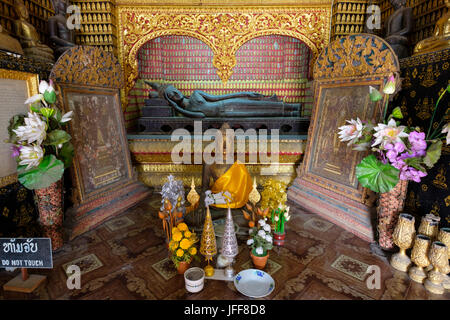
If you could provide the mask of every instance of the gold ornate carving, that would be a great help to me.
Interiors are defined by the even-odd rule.
[[[68,84],[112,88],[123,88],[123,74],[119,63],[112,53],[107,52],[99,47],[85,46],[76,46],[65,52],[58,60],[51,72],[50,77],[54,81],[60,84]],[[112,74],[116,76],[111,77]]]
[[[280,7],[204,7],[200,8],[170,7],[157,8],[153,7],[118,7],[119,27],[119,58],[124,70],[126,82],[126,88],[122,95],[123,107],[127,104],[126,98],[138,75],[138,66],[136,56],[139,49],[143,44],[155,38],[168,35],[181,35],[194,37],[202,41],[210,47],[214,55],[213,64],[225,84],[232,74],[236,63],[235,53],[246,42],[254,38],[274,34],[289,36],[302,40],[310,47],[315,58],[324,47],[328,44],[331,7],[322,5],[312,5],[308,7],[302,6]]]
[[[13,183],[17,182],[18,181],[18,177],[16,172],[15,174],[13,174],[3,177],[0,178],[0,188],[2,188]]]
[[[359,36],[347,36],[339,40],[333,41],[319,56],[314,67],[314,79],[353,77],[357,76],[362,77],[372,76],[397,72],[399,68],[399,63],[397,58],[388,44],[382,39],[378,37],[369,35],[363,35]]]

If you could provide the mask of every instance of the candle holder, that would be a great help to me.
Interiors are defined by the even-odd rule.
[[[430,237],[423,235],[417,235],[414,244],[413,248],[411,252],[411,260],[416,265],[409,269],[409,275],[412,280],[419,283],[423,284],[424,280],[427,278],[427,274],[425,273],[424,268],[430,265],[430,261],[428,257],[429,250],[431,243]]]
[[[435,294],[442,294],[446,291],[442,283],[444,280],[444,275],[441,273],[449,269],[448,254],[447,252],[448,250],[447,246],[443,243],[439,241],[435,241],[432,245],[429,254],[429,258],[433,268],[428,274],[428,278],[425,280],[424,285],[427,290]]]
[[[400,252],[393,255],[390,262],[392,267],[400,271],[406,272],[411,263],[411,259],[406,255],[406,250],[412,246],[415,234],[415,230],[414,225],[415,220],[413,216],[402,212],[399,216],[398,222],[393,234],[393,239],[395,244],[400,248]]]
[[[450,228],[441,228],[438,234],[438,240],[446,245],[448,250],[448,257],[450,260]],[[444,270],[444,278],[443,285],[446,290],[450,289],[450,276],[447,274],[450,273],[450,270]]]
[[[435,240],[438,234],[438,229],[439,221],[435,216],[431,214],[427,214],[427,215],[422,217],[421,222],[421,223],[418,230],[418,234],[426,235],[427,236],[433,241]]]

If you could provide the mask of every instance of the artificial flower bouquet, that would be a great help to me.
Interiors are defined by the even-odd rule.
[[[199,260],[197,253],[197,249],[194,244],[198,241],[196,234],[190,231],[186,223],[182,222],[172,229],[172,235],[171,240],[169,243],[169,249],[172,253],[171,258],[177,269],[181,261],[189,263],[194,259]]]
[[[271,222],[274,227],[274,232],[279,234],[283,234],[285,231],[285,226],[286,222],[290,220],[289,210],[290,208],[288,205],[287,207],[281,204],[280,204],[278,208],[277,209],[272,211],[271,218]]]
[[[251,238],[247,240],[247,245],[251,246],[251,251],[254,256],[261,257],[266,256],[269,250],[273,249],[273,240],[271,232],[271,227],[266,221],[266,219],[260,219],[258,222],[258,226],[251,229],[249,231]]]
[[[12,157],[16,158],[18,164],[17,169],[19,182],[29,189],[36,189],[45,188],[61,179],[65,168],[71,165],[74,151],[73,146],[70,141],[71,137],[63,128],[71,119],[72,111],[62,114],[60,110],[54,106],[56,99],[56,94],[52,82],[41,81],[39,85],[39,93],[25,101],[25,104],[30,104],[30,109],[27,115],[19,114],[11,118],[8,128],[9,138],[6,142],[14,144],[11,148],[12,152]]]
[[[400,107],[394,108],[391,114],[386,118],[389,99],[386,99],[386,104],[383,111],[383,123],[374,124],[370,121],[362,121],[358,118],[347,120],[348,125],[339,127],[339,137],[341,141],[348,142],[348,146],[353,146],[353,150],[362,151],[370,150],[375,153],[364,158],[356,167],[356,176],[362,186],[370,189],[375,192],[385,193],[394,188],[400,180],[407,180],[418,182],[427,175],[427,168],[431,169],[441,156],[442,140],[447,132],[446,143],[450,143],[449,123],[443,125],[444,119],[440,121],[432,132],[432,128],[435,114],[440,101],[448,90],[450,92],[450,84],[442,93],[438,99],[426,134],[417,127],[409,127],[401,125],[399,120],[403,118]],[[395,94],[395,78],[391,76],[384,87],[383,93],[387,95]],[[376,88],[370,87],[370,99],[374,102],[381,100],[383,96]]]

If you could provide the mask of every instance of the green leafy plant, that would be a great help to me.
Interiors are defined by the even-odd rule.
[[[247,244],[251,247],[252,251],[251,251],[254,256],[260,256],[258,257],[266,256],[269,250],[273,249],[273,238],[271,232],[271,228],[269,224],[267,224],[266,219],[260,219],[258,222],[258,226],[254,227],[255,228],[250,229],[250,234],[251,238],[247,240]]]
[[[71,137],[63,128],[71,119],[72,111],[64,114],[53,105],[56,101],[56,93],[51,82],[41,81],[39,87],[39,93],[25,101],[25,104],[30,104],[30,109],[27,115],[21,114],[13,116],[10,120],[8,128],[9,138],[6,142],[12,144],[11,151],[18,164],[17,169],[19,182],[29,189],[37,189],[44,188],[61,179],[65,169],[71,165],[74,153],[74,148],[70,141]]]

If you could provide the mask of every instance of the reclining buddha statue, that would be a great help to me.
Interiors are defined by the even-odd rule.
[[[196,118],[203,118],[207,117],[214,118],[229,118],[252,117],[300,117],[301,104],[288,104],[281,101],[274,95],[269,97],[258,93],[250,92],[241,92],[222,95],[211,95],[205,92],[199,90],[195,90],[190,97],[184,96],[178,89],[171,85],[163,85],[145,80],[145,83],[151,86],[154,90],[158,91],[159,97],[167,100],[172,107],[178,112],[187,117]]]

